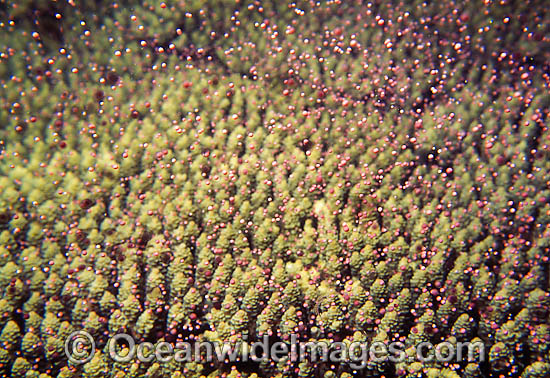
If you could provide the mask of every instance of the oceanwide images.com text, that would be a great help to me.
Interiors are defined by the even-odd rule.
[[[121,363],[134,361],[149,362],[168,362],[172,360],[179,362],[210,362],[214,361],[225,362],[251,361],[256,362],[270,360],[276,363],[282,360],[297,362],[308,360],[314,362],[346,363],[355,370],[366,368],[370,363],[415,361],[424,362],[436,361],[441,362],[482,362],[485,358],[485,348],[483,342],[442,342],[436,345],[426,342],[408,348],[401,342],[363,342],[299,341],[297,335],[291,335],[290,342],[270,342],[269,337],[265,336],[259,341],[250,342],[243,340],[232,343],[225,343],[204,341],[200,342],[178,342],[174,344],[164,341],[156,343],[146,342],[136,342],[129,334],[121,333],[111,337],[108,341],[105,350],[108,358]],[[96,346],[93,337],[85,331],[76,331],[65,340],[65,354],[73,364],[85,364],[93,358],[96,352]]]

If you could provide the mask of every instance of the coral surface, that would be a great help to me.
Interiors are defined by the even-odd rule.
[[[305,377],[550,378],[550,130],[550,14],[546,1],[274,1],[210,0],[144,1],[2,0],[0,12],[0,376],[32,378],[67,377]],[[202,355],[193,360],[113,361],[107,343],[116,333],[126,333],[139,343],[252,343],[265,339],[271,344],[293,340],[348,345],[355,342],[403,343],[407,360],[371,360],[359,369],[348,359],[330,360],[208,360]],[[420,343],[480,342],[485,348],[485,359],[417,361],[413,349]],[[95,340],[95,355],[83,364],[70,360],[65,343],[74,331],[84,331]],[[117,344],[118,355],[130,354],[128,345]]]

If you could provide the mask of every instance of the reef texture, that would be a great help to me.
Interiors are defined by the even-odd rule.
[[[213,1],[135,2],[9,0],[0,2],[0,374],[5,377],[353,377],[503,377],[542,378],[550,376],[550,335],[549,252],[550,243],[549,14],[546,1],[333,1],[305,2]],[[402,341],[409,348],[422,341],[483,341],[488,348],[485,362],[373,363],[356,372],[348,363],[264,362],[115,363],[106,356],[105,341],[119,331],[143,341],[256,341],[269,334],[270,343],[297,334],[301,340],[364,341]],[[83,366],[70,363],[63,351],[66,336],[82,328],[94,335],[99,352]]]

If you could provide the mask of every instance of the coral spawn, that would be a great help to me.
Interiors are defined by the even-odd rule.
[[[542,378],[550,376],[550,132],[548,127],[550,70],[550,14],[544,1],[249,1],[28,1],[3,1],[0,6],[0,375],[6,377],[313,377]],[[407,354],[420,342],[482,342],[486,349],[485,361],[372,362],[357,370],[347,361],[266,361],[116,362],[108,357],[107,340],[120,331],[149,342],[255,342],[267,335],[271,344],[297,335],[300,341],[404,343]],[[71,363],[64,351],[66,337],[79,329],[87,331],[96,341],[96,355],[84,364]]]

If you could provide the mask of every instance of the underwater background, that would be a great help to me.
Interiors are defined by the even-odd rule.
[[[550,378],[550,128],[550,16],[547,1],[241,1],[148,1],[0,1],[0,376],[34,378],[65,377],[307,377]],[[192,361],[115,361],[109,357],[108,339],[119,332],[148,343],[256,342],[322,341],[345,346],[355,342],[401,342],[407,358],[400,362],[369,360],[360,370],[344,358],[333,361],[279,359],[217,361],[201,357]],[[441,343],[482,342],[485,356],[477,360],[417,361],[414,348],[422,342]],[[94,355],[80,363],[66,354],[71,334],[83,331],[94,339]],[[118,354],[128,353],[128,345],[116,344]]]

